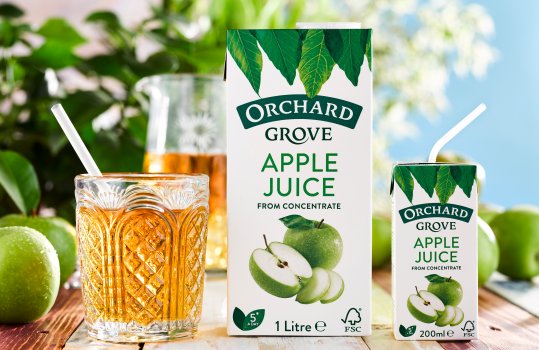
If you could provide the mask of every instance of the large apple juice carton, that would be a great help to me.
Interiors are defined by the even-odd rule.
[[[393,202],[392,264],[394,316],[394,335],[399,340],[462,340],[477,339],[478,298],[477,241],[477,197],[476,166],[465,164],[417,163],[394,165],[392,182]]]
[[[226,67],[228,174],[228,334],[233,335],[330,336],[356,336],[369,334],[371,330],[371,148],[372,118],[371,30],[353,29],[304,29],[300,30],[229,30],[227,34],[227,52]]]

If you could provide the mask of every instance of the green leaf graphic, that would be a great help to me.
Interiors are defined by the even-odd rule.
[[[302,45],[302,51],[299,66],[299,74],[305,88],[306,94],[309,98],[316,96],[319,92],[323,85],[328,79],[335,63],[328,50],[325,43],[323,30],[308,30]]]
[[[446,204],[454,192],[457,185],[452,175],[451,176],[450,166],[440,166],[437,176],[437,181],[435,189],[441,204]]]
[[[236,326],[240,329],[243,330],[243,326],[245,319],[245,314],[237,307],[236,306],[233,312],[233,321]]]
[[[366,43],[365,53],[367,57],[368,64],[369,70],[373,71],[372,70],[372,31],[370,28],[367,32],[367,36]]]
[[[259,309],[251,312],[246,316],[243,323],[243,328],[241,328],[245,331],[251,330],[257,328],[263,321],[265,313],[265,309]]]
[[[461,188],[468,198],[471,196],[471,191],[475,180],[476,174],[476,166],[463,166],[451,166],[451,173],[457,185]]]
[[[441,283],[446,281],[448,279],[446,278],[436,274],[431,274],[424,277],[430,282],[437,283]]]
[[[337,64],[345,73],[350,82],[357,87],[361,66],[363,63],[365,55],[365,36],[364,31],[358,30],[325,30],[324,33],[325,39],[325,43],[333,59]]]
[[[302,215],[293,214],[279,219],[287,228],[300,229],[307,229],[314,228],[315,226],[315,221],[307,219],[301,216]]]
[[[405,337],[409,337],[413,335],[414,334],[416,330],[416,326],[414,325],[411,326],[407,328],[402,325],[399,326],[399,331],[402,336]]]
[[[250,31],[244,30],[228,30],[227,43],[228,50],[235,61],[246,77],[256,93],[259,94],[262,68],[262,55],[257,44],[256,39]]]
[[[434,192],[435,187],[437,178],[437,174],[438,168],[431,166],[408,166],[413,176],[421,187],[422,187],[429,196],[432,197]]]
[[[299,32],[292,30],[260,30],[256,32],[256,36],[260,45],[271,61],[287,81],[289,85],[293,84],[295,78],[301,55],[301,42]]]
[[[412,203],[414,187],[414,181],[411,174],[409,169],[404,166],[396,166],[394,169],[394,178],[398,185],[405,194],[409,201]]]

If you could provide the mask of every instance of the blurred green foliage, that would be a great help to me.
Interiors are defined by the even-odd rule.
[[[57,102],[62,103],[102,171],[140,171],[142,166],[147,119],[133,86],[142,77],[164,73],[194,72],[201,73],[221,73],[224,61],[227,28],[264,27],[292,27],[299,18],[304,1],[222,0],[201,1],[185,0],[164,0],[160,5],[152,7],[151,16],[143,19],[134,27],[127,28],[114,13],[106,11],[93,12],[85,20],[101,31],[101,39],[106,51],[89,57],[80,57],[75,50],[89,40],[63,18],[50,18],[38,28],[34,28],[23,20],[24,10],[10,4],[0,4],[0,150],[10,149],[24,155],[35,167],[42,190],[41,207],[54,207],[59,215],[74,221],[74,176],[85,171],[50,112],[51,105]],[[65,88],[62,79],[55,73],[68,68],[94,84],[95,89]],[[93,125],[94,118],[111,109],[119,110],[120,118],[112,127],[98,130]],[[152,41],[159,49],[147,58],[139,59],[137,47],[142,39]],[[14,204],[0,189],[0,215],[17,210]]]

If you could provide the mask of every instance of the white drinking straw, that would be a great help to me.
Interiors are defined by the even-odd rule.
[[[51,110],[65,134],[75,151],[89,175],[94,176],[102,176],[102,174],[94,160],[76,130],[61,104],[56,104],[52,106]]]
[[[444,146],[473,121],[486,110],[486,106],[483,102],[452,128],[437,141],[433,146],[430,152],[428,159],[428,163],[435,163],[439,152]]]

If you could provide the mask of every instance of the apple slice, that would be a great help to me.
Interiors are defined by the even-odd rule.
[[[450,326],[456,326],[460,324],[463,320],[464,319],[464,315],[463,311],[459,307],[455,307],[455,311],[456,311],[454,319],[450,322]]]
[[[251,255],[249,264],[249,268],[252,276],[256,283],[265,291],[275,296],[283,298],[288,298],[295,295],[312,275],[312,270],[306,259],[294,249],[279,242],[272,242],[267,249],[255,249]]]
[[[327,292],[323,296],[320,300],[321,303],[324,304],[330,303],[339,299],[342,294],[344,290],[344,282],[341,276],[337,273],[333,271],[328,271],[330,279],[330,286]]]
[[[323,297],[330,287],[330,275],[325,269],[317,267],[313,269],[312,273],[312,277],[307,284],[307,285],[300,290],[296,297],[296,301],[303,304],[310,304],[320,300]]]
[[[445,306],[438,297],[431,293],[424,290],[418,291],[416,287],[416,293],[409,296],[407,303],[407,307],[410,313],[418,320],[425,323],[430,323],[435,322],[438,318],[439,313],[441,313],[445,310]]]
[[[456,311],[455,307],[451,305],[447,305],[445,309],[442,313],[437,319],[435,324],[440,327],[443,327],[449,325],[454,319],[456,315]]]

